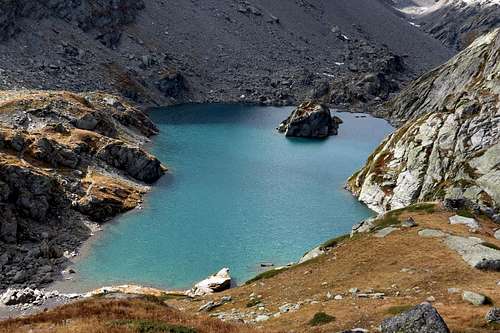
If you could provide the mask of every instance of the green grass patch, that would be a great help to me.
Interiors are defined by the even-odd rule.
[[[428,213],[430,214],[435,212],[435,204],[431,203],[420,203],[422,204],[417,204],[407,207],[407,211],[410,212],[421,212]]]
[[[393,306],[387,309],[387,313],[393,315],[398,315],[409,310],[415,306],[411,305],[400,305],[398,306]]]
[[[335,317],[329,315],[323,312],[317,312],[314,316],[309,322],[309,325],[312,326],[318,326],[327,324],[331,322],[335,321]]]
[[[457,211],[457,215],[469,218],[474,218],[474,215],[471,210],[470,210],[466,208],[463,208]]]
[[[500,250],[500,247],[494,244],[488,242],[484,242],[480,244],[482,245],[489,248],[496,250]]]
[[[386,214],[385,215],[385,216],[380,219],[376,221],[376,225],[375,230],[379,230],[388,227],[400,224],[399,218],[398,217],[399,213],[395,214],[394,212],[390,212]]]
[[[320,249],[327,249],[336,247],[339,244],[345,241],[350,239],[350,234],[344,234],[346,235],[342,235],[329,240],[320,245]]]
[[[255,282],[260,280],[267,279],[271,278],[288,270],[290,268],[288,267],[284,267],[282,268],[269,270],[259,274],[253,278],[245,282],[247,285]]]
[[[171,325],[160,321],[154,320],[117,320],[110,322],[110,326],[117,327],[124,326],[137,332],[138,333],[196,333],[196,330],[187,327],[175,325]]]

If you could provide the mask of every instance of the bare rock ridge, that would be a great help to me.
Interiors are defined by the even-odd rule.
[[[489,32],[500,26],[500,2],[497,0],[421,0],[414,1],[400,0],[390,0],[390,3],[405,14],[413,24],[420,27],[453,49],[462,50],[472,43],[476,38]]]
[[[331,116],[330,109],[324,105],[312,102],[304,102],[296,108],[288,118],[279,125],[278,131],[285,134],[288,137],[324,138],[333,135],[337,135],[339,126],[343,121],[337,116]]]
[[[0,223],[0,275],[0,290],[9,286],[41,285],[52,281],[59,272],[66,259],[62,254],[74,252],[80,243],[93,232],[87,226],[91,221],[102,222],[137,206],[147,189],[146,183],[152,183],[164,174],[165,169],[157,159],[139,147],[157,132],[154,124],[141,112],[115,97],[99,93],[78,94],[61,92],[6,91],[0,95],[0,205],[2,212]]]
[[[447,63],[424,75],[415,81],[396,98],[388,103],[385,115],[397,123],[407,120],[400,128],[383,142],[369,158],[365,166],[348,180],[347,187],[362,201],[378,212],[405,207],[419,201],[445,199],[445,203],[456,207],[466,205],[475,210],[482,211],[498,221],[500,197],[500,112],[500,28],[482,37]]]
[[[375,98],[386,99],[410,78],[448,59],[453,54],[438,41],[411,25],[380,0],[316,0],[312,1],[292,0],[265,1],[205,0],[184,1],[78,0],[31,0],[9,1],[0,1],[0,66],[2,70],[0,89],[34,89],[80,91],[103,91],[117,93],[146,105],[192,102],[241,102],[283,105],[292,105],[309,97],[320,98],[325,102],[362,104]]]

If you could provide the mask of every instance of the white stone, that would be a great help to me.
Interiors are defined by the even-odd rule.
[[[462,299],[474,305],[478,306],[482,305],[486,303],[486,298],[485,296],[478,293],[473,292],[469,291],[464,291],[462,295]]]
[[[457,224],[461,224],[465,225],[471,229],[478,230],[480,227],[479,223],[473,218],[470,218],[457,215],[456,215],[449,217],[449,223],[453,225]]]
[[[378,238],[383,238],[387,236],[391,233],[397,230],[401,230],[398,228],[391,227],[387,227],[385,228],[380,230],[375,233],[374,236]]]
[[[305,254],[299,261],[299,263],[302,263],[320,256],[321,254],[322,256],[325,252],[319,247],[317,247],[313,249]]]
[[[267,315],[258,315],[255,320],[257,322],[261,322],[269,320],[271,318]]]
[[[204,280],[197,283],[191,290],[187,292],[187,295],[191,297],[202,296],[225,290],[230,288],[231,284],[231,278],[228,268],[224,268],[220,270],[220,271]]]
[[[470,266],[481,269],[490,269],[493,267],[500,267],[500,251],[486,246],[482,245],[483,241],[479,238],[473,237],[447,236],[445,239],[445,244],[451,249],[457,252]]]
[[[446,235],[445,233],[439,230],[431,229],[424,229],[420,231],[419,230],[418,234],[420,237],[429,238],[436,238],[445,237]]]

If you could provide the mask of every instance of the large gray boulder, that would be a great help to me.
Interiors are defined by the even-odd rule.
[[[287,119],[280,124],[277,131],[284,133],[288,137],[326,138],[331,135],[337,135],[339,126],[342,122],[342,120],[336,116],[332,117],[329,108],[324,105],[312,102],[305,102],[298,106]]]
[[[450,332],[446,324],[435,308],[434,309],[430,303],[423,303],[413,308],[394,317],[386,319],[382,322],[381,327],[382,333],[448,333]]]

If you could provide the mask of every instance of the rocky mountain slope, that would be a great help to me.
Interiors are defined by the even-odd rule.
[[[406,122],[393,134],[386,139],[369,158],[364,168],[350,178],[347,186],[359,199],[378,212],[404,207],[418,201],[445,199],[449,205],[461,207],[465,204],[499,220],[500,186],[500,28],[476,40],[473,44],[448,62],[416,80],[396,98],[388,103],[384,115],[396,123]]]
[[[0,88],[11,89],[19,88],[82,91],[94,90],[115,92],[144,104],[164,104],[193,101],[200,102],[257,102],[277,104],[296,104],[309,94],[339,103],[363,102],[367,99],[384,99],[397,90],[402,82],[417,73],[441,63],[452,54],[438,42],[400,17],[381,0],[307,0],[279,1],[207,0],[203,1],[125,0],[35,0],[1,0],[0,5]],[[343,86],[348,86],[347,91],[338,93]]]
[[[487,33],[500,26],[500,1],[496,0],[387,0],[399,10],[405,14],[413,24],[420,27],[448,46],[455,49],[460,50],[464,49],[478,37]]]
[[[4,91],[0,96],[0,206],[2,213],[0,224],[0,290],[11,286],[42,285],[53,281],[72,253],[92,232],[92,222],[102,222],[118,214],[136,207],[141,201],[141,195],[147,191],[146,184],[154,182],[166,171],[158,160],[139,147],[158,131],[144,114],[128,104],[112,96],[100,93],[77,94],[65,92]]]

